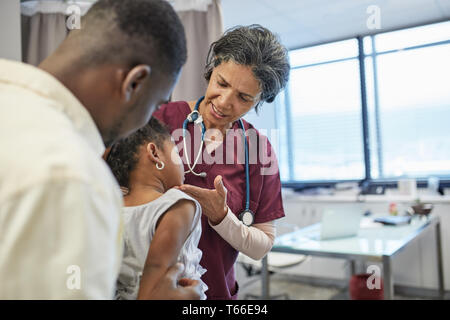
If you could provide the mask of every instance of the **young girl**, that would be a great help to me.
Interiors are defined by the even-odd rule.
[[[124,197],[124,255],[117,284],[116,299],[143,299],[150,298],[153,289],[167,269],[178,261],[183,263],[185,267],[182,277],[201,281],[204,300],[207,287],[200,279],[201,275],[207,271],[199,265],[202,253],[197,247],[201,233],[201,208],[198,202],[183,192],[172,188],[182,184],[184,180],[184,169],[176,147],[168,130],[156,118],[152,118],[147,125],[113,146],[107,157],[107,162],[122,188],[126,188],[128,192]]]

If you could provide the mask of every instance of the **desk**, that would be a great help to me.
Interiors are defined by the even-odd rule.
[[[371,226],[367,222],[369,218],[364,218],[357,236],[349,238],[344,238],[332,240],[324,240],[320,241],[310,239],[311,235],[320,233],[320,223],[315,224],[296,231],[282,235],[276,238],[272,250],[274,252],[279,252],[317,256],[338,258],[350,260],[352,267],[355,260],[382,262],[383,268],[384,294],[385,299],[393,299],[394,295],[393,285],[392,264],[392,260],[395,255],[402,250],[407,247],[410,242],[429,228],[435,228],[437,257],[437,271],[440,297],[443,298],[444,294],[444,281],[441,245],[440,222],[439,217],[431,215],[427,218],[423,217],[413,217],[410,224],[401,226]],[[269,279],[267,265],[267,256],[263,260],[262,277],[263,299],[268,299],[269,295]],[[353,266],[350,273],[354,273]]]

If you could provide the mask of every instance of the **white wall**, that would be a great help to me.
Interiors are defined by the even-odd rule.
[[[1,0],[0,3],[0,58],[2,58],[20,61],[22,60],[21,51],[21,31],[20,8],[20,0]]]

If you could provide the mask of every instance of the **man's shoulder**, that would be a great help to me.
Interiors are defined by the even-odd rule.
[[[167,111],[173,111],[173,112],[189,110],[190,109],[189,104],[187,101],[181,100],[179,101],[172,101],[165,104],[161,105],[160,109],[164,109]]]
[[[158,110],[153,113],[153,116],[164,123],[169,126],[172,131],[177,128],[172,126],[177,125],[180,121],[182,123],[186,117],[190,112],[189,104],[185,101],[176,101],[174,102],[170,102],[166,104],[160,106]]]
[[[4,150],[2,152],[0,171],[0,190],[6,194],[15,190],[26,189],[34,185],[54,181],[63,181],[81,183],[95,186],[99,190],[110,188],[116,183],[109,169],[101,158],[81,136],[69,128],[57,127],[55,132],[48,130],[27,130],[16,135],[13,144],[0,140],[0,148]]]

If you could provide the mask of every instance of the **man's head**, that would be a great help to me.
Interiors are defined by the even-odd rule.
[[[53,74],[68,87],[90,112],[100,131],[106,146],[144,126],[157,106],[167,101],[176,82],[181,68],[186,60],[186,41],[183,27],[179,18],[169,3],[163,0],[98,0],[81,20],[81,29],[72,31],[55,53],[43,62],[39,67]]]

